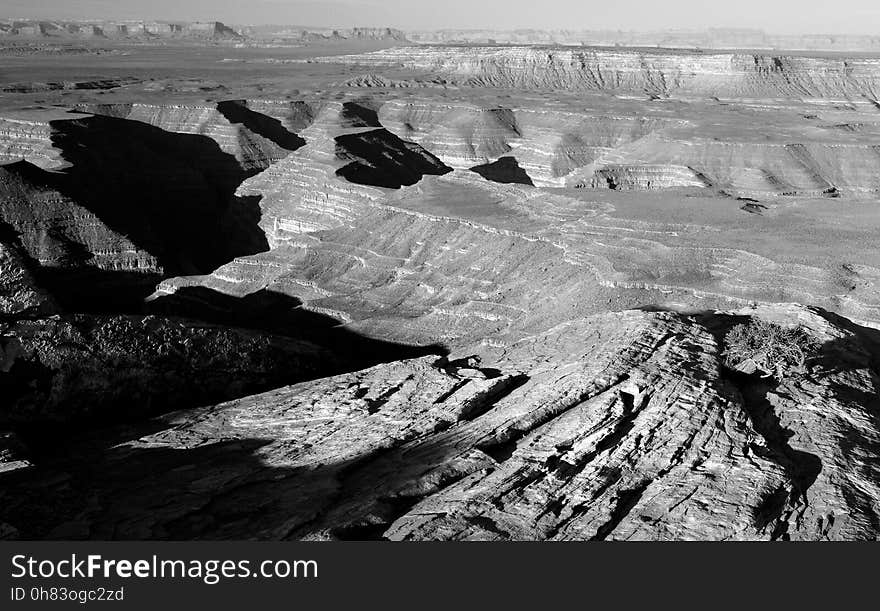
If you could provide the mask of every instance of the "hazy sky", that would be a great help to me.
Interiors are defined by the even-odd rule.
[[[0,0],[0,16],[72,18],[218,20],[236,24],[275,23],[323,26],[389,26],[410,29],[469,28],[536,28],[648,30],[676,28],[735,27],[761,28],[772,33],[848,33],[880,35],[880,0],[483,0],[315,0],[304,2],[293,0]]]

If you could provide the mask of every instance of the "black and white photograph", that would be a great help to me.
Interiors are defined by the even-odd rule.
[[[0,538],[8,542],[318,542],[332,551],[337,542],[550,542],[633,542],[739,542],[859,542],[880,540],[880,5],[873,1],[521,0],[255,0],[0,0]]]

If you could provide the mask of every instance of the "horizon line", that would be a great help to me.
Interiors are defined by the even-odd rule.
[[[518,32],[522,31],[543,32],[597,32],[635,34],[703,33],[715,30],[760,34],[767,36],[796,37],[822,36],[827,37],[839,37],[880,38],[880,33],[876,34],[847,32],[843,33],[821,32],[789,33],[769,31],[762,28],[752,27],[715,25],[691,28],[628,29],[608,27],[602,28],[570,28],[512,27],[504,28],[482,27],[411,28],[388,25],[353,25],[349,26],[335,25],[272,22],[244,23],[220,20],[215,18],[193,19],[137,18],[111,19],[96,17],[64,18],[13,16],[0,16],[0,22],[15,21],[40,22],[105,23],[136,23],[141,22],[164,23],[206,23],[217,22],[228,26],[251,27],[281,27],[347,30],[354,29],[388,29],[406,32],[479,32],[483,31],[502,32]]]

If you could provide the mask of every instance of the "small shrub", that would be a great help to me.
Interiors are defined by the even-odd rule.
[[[781,380],[791,373],[803,372],[805,363],[815,349],[815,344],[813,340],[802,327],[788,328],[758,319],[754,319],[748,323],[735,326],[724,337],[724,363],[730,368],[747,374],[758,373],[766,378],[771,377]]]

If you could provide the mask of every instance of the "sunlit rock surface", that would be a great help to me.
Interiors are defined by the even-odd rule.
[[[573,539],[631,540],[644,539],[804,540],[875,539],[880,493],[878,466],[876,332],[860,329],[821,311],[797,307],[775,307],[692,317],[669,313],[630,312],[575,319],[517,343],[491,363],[427,358],[399,362],[333,378],[286,387],[214,407],[172,414],[146,425],[148,434],[120,430],[121,441],[92,464],[93,441],[84,440],[73,462],[50,457],[45,471],[69,474],[50,483],[40,474],[3,490],[3,518],[27,535],[84,538],[206,538]],[[743,316],[763,316],[786,325],[803,324],[824,348],[806,376],[777,384],[739,377],[721,367],[717,334]],[[67,499],[62,514],[24,512],[24,498],[61,494]]]
[[[7,112],[6,116],[0,117],[0,163],[9,163],[25,160],[42,168],[49,169],[65,165],[59,151],[52,146],[50,122],[54,118],[62,118],[67,114],[60,111],[51,113],[20,110],[15,112]]]

